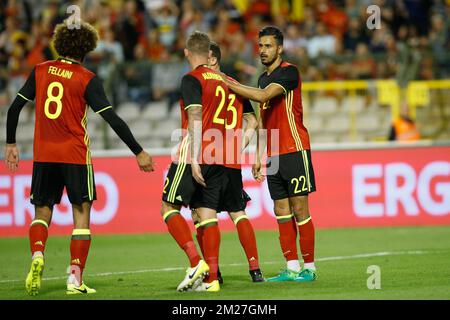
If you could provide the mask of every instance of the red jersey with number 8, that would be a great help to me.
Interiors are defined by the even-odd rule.
[[[87,131],[87,110],[88,106],[85,97],[86,87],[95,74],[79,64],[65,60],[49,61],[36,65],[35,74],[36,91],[35,104],[35,110],[36,118],[34,140],[34,162],[53,162],[75,164],[90,164],[89,137]]]

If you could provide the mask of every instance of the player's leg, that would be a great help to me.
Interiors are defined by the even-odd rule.
[[[282,270],[278,276],[267,279],[268,282],[287,281],[294,281],[300,271],[300,267],[297,250],[297,229],[288,198],[274,200],[274,210],[278,224],[279,234],[279,240],[281,249],[286,261],[286,269]]]
[[[95,293],[96,290],[88,287],[83,280],[83,275],[91,243],[90,220],[90,213],[92,202],[86,201],[79,205],[72,202],[72,206],[74,225],[74,229],[72,233],[70,248],[71,257],[70,264],[70,273],[67,282],[67,294],[82,294]]]
[[[32,258],[39,256],[44,256],[45,247],[48,236],[48,229],[50,225],[52,216],[52,209],[54,208],[45,205],[39,206],[35,204],[35,217],[30,226],[29,233],[30,246]]]
[[[91,164],[84,165],[72,164],[61,164],[61,170],[64,176],[64,180],[69,200],[72,205],[74,228],[71,237],[70,252],[71,256],[70,261],[70,272],[67,281],[67,294],[88,294],[95,293],[96,290],[88,287],[83,280],[83,274],[91,243],[90,220],[90,212],[93,201],[96,200],[96,189],[93,168]]]
[[[300,265],[298,260],[297,245],[297,229],[294,217],[292,213],[289,201],[289,194],[287,182],[282,173],[283,170],[286,165],[283,155],[279,157],[279,170],[272,175],[267,176],[269,190],[271,197],[274,201],[274,211],[277,221],[278,226],[280,247],[285,258],[287,267],[277,276],[267,279],[267,281],[293,281],[300,270]]]
[[[30,269],[26,279],[26,290],[31,295],[37,295],[41,286],[41,281],[44,268],[44,256],[45,248],[48,236],[48,228],[51,222],[53,207],[55,203],[59,203],[63,192],[63,180],[57,165],[50,163],[40,163],[34,162],[33,169],[31,189],[30,201],[35,207],[35,217],[30,226],[29,233],[30,246],[32,257]]]
[[[194,225],[196,229],[196,238],[201,251],[203,258],[205,255],[204,256],[203,240],[204,228],[200,227],[200,223],[201,223],[200,219],[196,211],[196,209],[192,209],[191,211],[191,215]],[[220,270],[220,266],[218,266],[218,272],[217,270],[219,284],[223,284],[223,280],[222,275]]]
[[[222,202],[222,195],[225,176],[225,167],[217,165],[202,165],[202,174],[205,180],[206,187],[198,187],[193,197],[192,207],[196,208],[197,213],[200,218],[200,228],[203,228],[203,242],[204,256],[206,261],[209,266],[209,275],[195,288],[196,291],[216,292],[220,290],[220,285],[218,279],[218,271],[220,240],[220,231],[218,225],[217,213]]]
[[[298,227],[300,247],[302,255],[304,261],[304,265],[298,279],[296,281],[302,282],[303,281],[312,281],[316,279],[316,268],[314,262],[315,234],[313,222],[309,213],[308,196],[300,196],[289,198],[294,212]]]
[[[197,213],[196,210],[197,209],[192,209],[191,212],[192,221],[193,221],[196,231],[196,238],[202,254],[204,257],[203,240],[203,228],[200,227],[200,218]]]
[[[259,260],[256,239],[253,227],[245,212],[246,211],[240,211],[236,212],[228,212],[235,225],[236,226],[240,242],[245,252],[249,266],[249,272],[252,278],[252,282],[263,282],[264,278],[260,269],[259,264]]]
[[[41,285],[41,281],[44,268],[44,257],[45,247],[48,236],[48,227],[50,226],[52,214],[52,208],[45,206],[35,206],[35,217],[30,226],[29,233],[29,237],[32,260],[29,272],[26,279],[26,290],[30,295],[34,295],[38,294]]]
[[[188,204],[195,188],[191,172],[190,165],[181,163],[178,164],[172,163],[166,178],[165,185],[162,198],[161,215],[167,226],[169,232],[179,246],[185,253],[191,266],[187,269],[185,277],[181,283],[177,286],[177,291],[185,291],[191,288],[197,279],[203,279],[206,274],[209,270],[209,267],[201,257],[196,247],[192,237],[191,231],[186,221],[180,213],[181,206]]]
[[[290,164],[285,173],[289,182],[290,180],[289,189],[290,204],[294,213],[300,237],[300,247],[304,263],[301,274],[296,281],[311,281],[316,279],[314,260],[315,231],[312,219],[310,215],[308,200],[308,194],[315,191],[316,187],[315,184],[314,171],[312,165],[310,150],[304,150],[299,152],[287,155],[287,160]]]
[[[216,209],[203,207],[195,209],[200,219],[200,224],[199,226],[202,230],[202,240],[205,260],[209,267],[209,274],[204,278],[203,283],[195,290],[202,291],[207,291],[212,292],[221,290],[220,289],[218,278],[219,248],[220,248],[220,231],[218,226],[218,222]]]

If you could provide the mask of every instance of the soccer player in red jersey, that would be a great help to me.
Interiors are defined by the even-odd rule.
[[[299,72],[296,66],[282,60],[283,44],[283,34],[278,28],[270,26],[262,29],[259,33],[259,51],[262,64],[266,66],[266,71],[259,77],[258,84],[259,88],[244,86],[224,79],[231,89],[238,94],[255,101],[260,102],[260,111],[263,128],[267,130],[267,154],[273,171],[267,176],[269,189],[271,197],[274,201],[274,209],[279,228],[281,250],[287,262],[287,268],[275,277],[267,279],[267,281],[294,281],[299,282],[312,281],[316,279],[316,270],[314,259],[315,232],[308,205],[308,194],[315,191],[316,187],[310,149],[309,135],[303,123],[303,112],[301,96],[301,84]],[[258,160],[253,169],[253,175],[258,180],[262,181],[261,164]],[[298,231],[300,238],[299,242],[304,264],[301,270],[298,258],[296,240]],[[279,139],[272,139],[275,134],[279,134]],[[274,164],[278,164],[278,170],[273,170]]]
[[[177,287],[178,291],[192,290],[214,292],[221,290],[217,279],[220,238],[217,216],[221,199],[222,184],[225,177],[223,136],[225,136],[225,122],[229,95],[228,88],[222,81],[221,75],[208,67],[208,60],[210,49],[210,41],[208,35],[197,31],[190,35],[186,43],[185,55],[190,65],[192,70],[183,77],[181,83],[181,106],[183,137],[177,155],[177,159],[172,162],[164,184],[161,213],[170,233],[177,243],[185,252],[189,260],[190,265],[182,282]],[[203,246],[205,261],[201,259],[194,242],[187,222],[179,213],[182,205],[195,208],[199,216],[201,225],[204,229]]]
[[[253,282],[263,282],[264,279],[259,266],[258,252],[254,230],[250,221],[245,212],[246,203],[251,200],[243,188],[241,168],[241,152],[249,143],[254,133],[258,123],[252,106],[249,100],[236,95],[231,92],[229,96],[231,102],[228,107],[227,119],[225,124],[227,133],[226,138],[226,152],[227,158],[225,164],[228,179],[223,191],[223,201],[219,211],[227,211],[236,226],[240,242],[245,252],[249,266],[249,272]],[[211,42],[211,56],[209,60],[209,67],[215,71],[220,72],[221,51],[219,46],[216,42]],[[203,229],[194,210],[192,212],[193,219],[197,230],[197,240],[203,253]],[[218,278],[220,283],[224,282],[218,270]],[[245,131],[242,130],[244,121],[246,122]],[[235,81],[231,76],[230,81]]]
[[[30,226],[29,235],[32,258],[30,270],[26,280],[26,290],[31,295],[35,295],[39,292],[44,266],[44,253],[54,205],[59,203],[65,186],[73,211],[74,225],[70,248],[71,255],[70,266],[70,274],[67,281],[67,294],[79,294],[96,293],[94,289],[90,288],[83,282],[82,277],[89,250],[91,239],[89,222],[91,205],[96,198],[96,191],[87,130],[87,110],[89,106],[104,118],[135,155],[140,169],[146,172],[153,171],[153,161],[134,138],[126,123],[117,116],[106,96],[99,78],[81,65],[86,55],[96,47],[98,39],[97,31],[89,24],[82,22],[79,28],[71,29],[64,23],[57,25],[54,35],[54,46],[60,58],[53,61],[49,61],[36,65],[27,80],[10,107],[7,116],[7,139],[5,153],[6,164],[11,172],[15,172],[19,164],[19,154],[15,138],[19,115],[26,102],[35,100],[35,113],[34,156],[32,181],[30,201],[35,207],[35,217]]]

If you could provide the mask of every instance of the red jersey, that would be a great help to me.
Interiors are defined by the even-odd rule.
[[[201,65],[184,76],[182,80],[181,89],[182,97],[180,101],[183,135],[183,139],[178,151],[178,162],[185,163],[190,163],[190,142],[188,139],[188,108],[198,106],[202,107],[202,145],[201,156],[198,162],[204,164],[223,164],[225,157],[224,143],[225,129],[227,118],[227,107],[229,103],[229,91],[228,87],[222,80],[220,74],[211,69]]]
[[[284,88],[284,94],[274,97],[269,101],[261,105],[261,115],[264,128],[267,130],[267,151],[269,157],[279,155],[310,149],[309,133],[303,123],[303,111],[301,95],[301,82],[299,73],[297,67],[287,62],[282,62],[269,76],[266,72],[261,75],[258,81],[259,88],[265,88],[270,85],[278,85]],[[274,130],[278,130],[279,135],[277,140]]]
[[[247,113],[255,113],[249,100],[230,91],[229,98],[229,104],[227,110],[226,134],[225,138],[226,144],[226,159],[225,166],[230,168],[241,169],[241,161],[243,137],[243,115]],[[228,79],[234,82],[238,82],[236,80],[228,76]]]
[[[74,164],[90,164],[89,137],[87,131],[87,103],[85,99],[86,86],[95,75],[77,63],[62,59],[54,61],[48,61],[35,66],[35,84],[36,88],[35,105],[36,118],[34,140],[34,162],[54,162]]]

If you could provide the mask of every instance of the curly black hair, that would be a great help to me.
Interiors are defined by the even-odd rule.
[[[55,29],[53,37],[53,44],[55,49],[60,56],[74,59],[82,61],[88,53],[95,49],[99,38],[97,30],[91,25],[85,22],[81,22],[79,28],[69,29],[66,23],[58,24]]]

